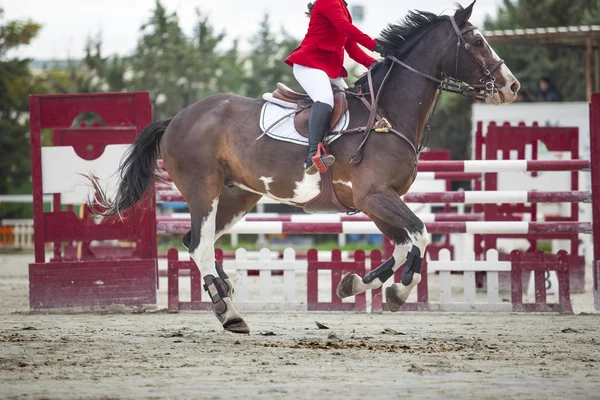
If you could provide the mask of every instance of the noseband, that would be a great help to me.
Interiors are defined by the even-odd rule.
[[[466,27],[460,31],[453,15],[449,17],[458,39],[456,52],[455,79],[458,75],[459,57],[459,51],[461,46],[464,46],[465,50],[482,74],[480,81],[479,79],[480,85],[472,85],[476,89],[481,89],[486,91],[491,97],[494,93],[496,87],[493,73],[497,70],[504,64],[504,60],[500,59],[489,69],[477,59],[470,44],[465,40],[464,36],[467,32],[472,31],[478,28],[475,26]]]

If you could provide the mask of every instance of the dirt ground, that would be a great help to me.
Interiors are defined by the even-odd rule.
[[[498,313],[405,313],[381,315],[342,313],[244,313],[252,331],[250,335],[235,335],[224,332],[212,314],[204,312],[186,312],[172,314],[161,311],[132,314],[116,308],[107,313],[83,314],[32,314],[28,312],[27,283],[27,266],[30,256],[0,256],[0,398],[5,399],[233,399],[314,399],[318,398],[363,399],[370,395],[380,399],[476,398],[481,399],[587,399],[600,398],[600,314],[591,312],[589,287],[586,294],[573,296],[577,315]],[[318,329],[315,320],[326,325],[331,329]]]

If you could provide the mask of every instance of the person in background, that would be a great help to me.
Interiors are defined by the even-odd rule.
[[[531,100],[527,92],[520,90],[518,93],[516,100],[516,102],[531,102]]]
[[[540,102],[562,102],[563,100],[562,96],[558,90],[554,86],[550,78],[548,77],[542,77],[539,81],[539,87],[540,91],[537,96],[537,100]]]

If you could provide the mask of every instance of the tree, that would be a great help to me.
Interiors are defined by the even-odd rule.
[[[0,171],[0,193],[14,193],[22,185],[28,181],[31,169],[29,151],[29,142],[27,136],[29,127],[27,119],[28,105],[28,96],[32,84],[34,80],[30,73],[28,66],[30,59],[11,58],[7,56],[8,51],[29,44],[42,27],[31,20],[21,21],[3,21],[3,10],[0,8],[0,133]],[[2,209],[6,212],[7,208],[4,204]]]
[[[441,97],[436,113],[432,122],[431,135],[428,146],[432,148],[441,148],[450,149],[452,154],[452,158],[460,160],[470,159],[471,155],[471,120],[472,100],[456,94],[443,93]],[[422,134],[426,135],[426,131]]]
[[[180,27],[176,13],[168,14],[161,2],[157,0],[155,10],[147,23],[141,27],[142,36],[131,58],[133,77],[130,89],[137,90],[148,90],[153,104],[153,115],[156,120],[172,116],[187,105],[187,101],[183,102],[179,84],[186,83],[184,79],[191,50]]]
[[[268,14],[265,14],[260,24],[259,31],[249,40],[252,47],[251,53],[247,59],[249,72],[245,80],[246,84],[246,94],[251,97],[260,97],[263,93],[272,91],[275,89],[277,82],[281,82],[296,89],[300,89],[293,75],[292,70],[284,61],[285,57],[298,46],[298,41],[291,37],[282,27],[279,39],[271,30],[271,25]]]
[[[494,46],[496,51],[500,54],[522,85],[522,89],[531,95],[538,92],[538,79],[544,76],[550,76],[557,85],[566,101],[582,101],[586,100],[585,77],[585,51],[582,44],[580,48],[567,47],[556,45],[520,45],[512,44]],[[583,20],[585,24],[600,24],[600,0],[583,0],[576,2],[569,0],[520,0],[516,2],[504,0],[496,18],[488,18],[485,23],[485,29],[503,29],[551,27],[581,25]]]
[[[533,97],[538,90],[538,79],[544,76],[551,76],[567,101],[585,101],[585,87],[584,50],[546,45],[532,46],[509,44],[511,45],[492,45],[497,53],[501,56],[522,85],[522,89]],[[522,0],[516,1],[504,0],[495,17],[487,17],[485,24],[485,30],[517,29],[576,25],[587,24],[600,24],[600,0],[583,0],[579,2],[568,0]],[[430,146],[434,148],[451,148],[453,159],[470,159],[471,121],[471,100],[451,95],[444,94],[433,122]]]
[[[83,62],[85,67],[84,74],[92,78],[90,79],[97,84],[99,91],[110,91],[117,92],[126,90],[127,86],[126,75],[129,65],[128,59],[115,55],[109,58],[103,56],[102,49],[102,37],[100,32],[94,37],[89,37],[85,47],[85,56]]]
[[[197,20],[193,37],[189,38],[185,36],[180,26],[176,13],[168,14],[161,2],[157,0],[156,7],[148,22],[141,27],[142,35],[134,52],[129,59],[132,76],[131,82],[125,82],[128,90],[149,90],[153,106],[153,115],[156,120],[172,116],[199,99],[215,93],[226,92],[242,93],[242,65],[240,61],[236,42],[231,49],[219,50],[225,37],[224,31],[217,33],[206,17],[197,9]]]

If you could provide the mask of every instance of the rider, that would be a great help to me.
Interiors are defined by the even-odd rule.
[[[292,67],[295,78],[314,102],[311,109],[309,123],[309,146],[305,172],[310,176],[318,171],[311,158],[317,153],[318,145],[329,130],[329,125],[334,103],[332,84],[341,89],[348,88],[343,79],[349,75],[343,66],[344,49],[352,59],[368,68],[376,61],[359,48],[357,43],[372,51],[382,52],[378,42],[362,32],[352,24],[352,19],[345,0],[317,0],[313,3],[309,3],[307,15],[310,19],[307,33],[301,44],[286,58],[285,62]],[[332,154],[320,157],[324,164],[328,167],[336,161]]]

